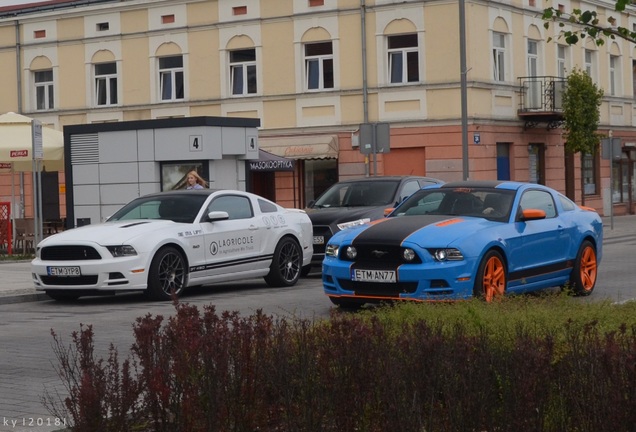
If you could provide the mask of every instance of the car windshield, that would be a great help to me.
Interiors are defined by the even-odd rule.
[[[207,197],[206,195],[200,195],[196,194],[188,195],[173,195],[141,197],[132,201],[126,205],[109,218],[108,221],[143,219],[155,219],[170,220],[183,223],[192,223],[200,210]]]
[[[466,216],[480,217],[496,221],[507,221],[510,214],[515,191],[490,188],[441,188],[418,191],[406,200],[390,216],[433,215]]]
[[[314,208],[348,207],[377,206],[394,205],[393,198],[394,200],[399,183],[398,181],[379,180],[377,181],[347,182],[335,184],[324,192],[313,205]]]

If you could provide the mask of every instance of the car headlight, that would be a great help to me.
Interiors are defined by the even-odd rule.
[[[136,250],[132,246],[128,245],[118,245],[114,246],[106,246],[106,247],[114,258],[120,257],[133,256],[137,255]]]
[[[370,222],[370,218],[363,218],[361,219],[337,224],[337,227],[341,230],[345,230],[345,229],[365,224],[369,222]]]
[[[325,251],[325,255],[327,256],[336,257],[338,256],[339,246],[334,244],[328,244],[326,247]]]
[[[344,254],[347,259],[351,260],[355,260],[355,259],[357,256],[357,249],[353,246],[347,246],[345,249]]]
[[[410,248],[404,248],[402,252],[403,257],[404,261],[409,262],[411,262],[415,260],[417,256],[414,250]]]
[[[429,251],[435,260],[440,262],[449,261],[459,261],[464,259],[463,255],[458,249],[454,248],[440,248],[438,249],[429,249]]]

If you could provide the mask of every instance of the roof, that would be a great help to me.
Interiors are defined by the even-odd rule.
[[[410,175],[406,176],[378,176],[366,177],[347,179],[342,180],[337,183],[361,182],[374,181],[400,181],[408,179],[419,179],[437,182],[442,183],[442,181],[438,179],[433,178],[424,176],[415,176]]]

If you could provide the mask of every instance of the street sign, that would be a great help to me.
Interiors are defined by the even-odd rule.
[[[601,148],[602,152],[601,156],[605,161],[611,158],[614,160],[619,160],[621,157],[621,138],[606,138],[601,140]],[[611,141],[611,147],[609,146]]]
[[[365,123],[360,125],[359,144],[361,154],[390,153],[390,123]]]
[[[43,159],[44,156],[43,153],[42,124],[39,120],[33,118],[32,125],[32,137],[33,159]]]

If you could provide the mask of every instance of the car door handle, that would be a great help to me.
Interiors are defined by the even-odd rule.
[[[259,228],[259,227],[254,225],[250,225],[248,229],[251,230],[258,230]]]

